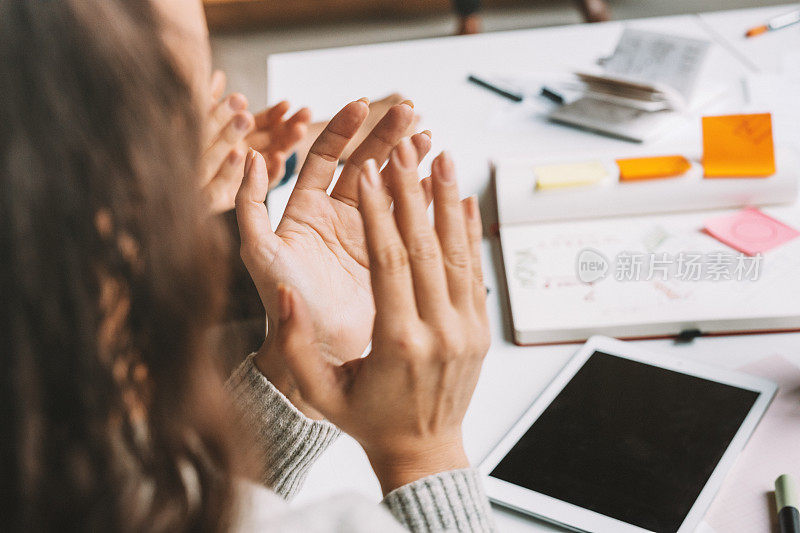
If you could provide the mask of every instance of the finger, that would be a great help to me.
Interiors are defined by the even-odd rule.
[[[412,136],[410,139],[412,144],[416,150],[418,165],[422,162],[429,152],[431,147],[431,141],[432,135],[429,129]],[[426,208],[429,207],[432,200],[432,192],[430,180],[426,182],[423,179],[420,183],[425,193],[426,204]],[[391,193],[388,188],[385,191],[385,201],[387,205],[391,205],[392,201]],[[429,187],[426,192],[425,187]]]
[[[288,122],[301,122],[307,125],[311,123],[312,117],[312,113],[310,109],[305,106],[298,111],[290,118]]]
[[[278,332],[279,352],[282,354],[303,399],[327,417],[335,418],[335,414],[341,412],[345,402],[345,393],[339,367],[328,361],[315,340],[315,330],[308,310],[303,300],[296,292],[285,286],[281,285],[279,289],[280,318]]]
[[[243,164],[247,153],[243,147],[237,147],[231,151],[220,168],[215,178],[205,186],[204,191],[208,199],[208,203],[211,207],[212,212],[217,213],[226,212],[234,207],[236,194],[240,187],[243,176]]]
[[[290,126],[302,125],[307,128],[311,122],[312,118],[312,114],[310,109],[304,107],[298,111],[287,120],[286,124]]]
[[[431,177],[427,177],[421,180],[420,180],[419,184],[422,189],[424,194],[425,206],[426,210],[429,208],[433,201],[433,186],[432,182]],[[391,206],[391,198],[390,195],[386,205]],[[384,188],[388,196],[388,189]]]
[[[218,136],[220,132],[231,120],[237,113],[246,111],[248,107],[248,100],[242,95],[237,93],[230,95],[216,104],[212,110],[209,125],[209,141]]]
[[[290,103],[287,101],[282,101],[277,104],[255,115],[255,123],[257,129],[270,129],[276,124],[280,122],[281,118],[290,110]]]
[[[286,152],[278,151],[271,151],[264,154],[269,176],[269,185],[271,190],[282,181],[285,176],[285,164],[288,157]]]
[[[446,153],[442,153],[433,161],[432,170],[435,227],[440,242],[450,298],[454,305],[459,308],[465,308],[472,303],[472,272],[470,262],[471,249],[469,245],[464,213],[460,201],[453,162]]]
[[[413,104],[407,100],[402,103],[391,107],[358,147],[353,152],[348,159],[332,192],[331,197],[353,206],[357,206],[358,190],[358,182],[362,166],[367,159],[374,159],[379,167],[386,161],[394,147],[405,134],[413,120]]]
[[[432,144],[432,134],[430,130],[425,130],[412,136],[411,137],[411,141],[416,150],[417,154],[418,163],[421,163],[430,151]]]
[[[424,193],[426,209],[429,208],[433,200],[433,188],[431,177],[427,177],[420,181],[420,185],[422,188]]]
[[[294,148],[296,144],[303,140],[308,133],[308,129],[311,119],[311,112],[307,108],[303,108],[287,120],[281,127],[281,134],[276,136],[273,141],[274,149],[279,150],[288,151]]]
[[[299,142],[306,138],[311,117],[311,113],[308,109],[304,108],[291,117],[274,130],[260,129],[256,129],[247,136],[246,142],[267,157],[269,152],[279,151],[288,152],[294,149]],[[280,177],[270,174],[271,178],[277,179]]]
[[[317,189],[326,190],[330,184],[342,153],[345,148],[366,118],[369,111],[368,102],[365,98],[347,105],[334,116],[313,144],[301,170],[296,187],[300,189]]]
[[[218,136],[203,155],[201,161],[201,171],[206,183],[210,182],[216,175],[230,152],[242,141],[243,141],[253,126],[253,117],[247,112],[238,112],[231,120],[221,131]]]
[[[247,157],[243,179],[235,200],[237,218],[241,240],[241,254],[247,268],[263,268],[262,261],[269,265],[277,251],[281,242],[272,230],[265,202],[268,189],[268,178],[266,164],[262,156],[257,152],[251,149]]]
[[[363,165],[359,183],[359,207],[364,223],[365,235],[369,257],[371,280],[376,307],[376,321],[394,319],[404,316],[416,316],[416,306],[408,255],[397,228],[393,215],[383,199],[384,190],[375,160],[369,160]]]
[[[483,279],[481,251],[482,233],[482,224],[477,199],[475,196],[467,198],[462,202],[463,210],[465,215],[468,238],[471,252],[471,260],[473,301],[479,316],[488,321],[486,307],[486,290]]]
[[[217,103],[221,99],[224,94],[227,81],[226,74],[220,70],[215,70],[212,75],[210,86],[210,93],[214,103]]]
[[[425,319],[439,315],[449,304],[449,299],[440,246],[436,235],[428,219],[423,190],[418,181],[417,166],[417,157],[409,139],[403,139],[394,150],[384,173],[387,177],[394,201],[396,219],[398,228],[408,252],[419,314]]]

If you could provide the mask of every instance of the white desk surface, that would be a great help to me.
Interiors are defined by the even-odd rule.
[[[775,73],[780,72],[786,51],[794,51],[795,59],[800,51],[800,25],[795,25],[778,31],[772,32],[753,38],[745,38],[745,31],[766,22],[771,18],[800,8],[800,2],[787,5],[709,13],[698,15],[701,21],[711,33],[724,39],[739,55],[750,69],[767,73]]]
[[[594,151],[658,153],[679,142],[700,142],[699,120],[687,120],[685,126],[649,144],[638,146],[548,123],[543,118],[547,103],[515,104],[466,82],[467,74],[522,72],[547,75],[593,64],[598,57],[611,53],[624,25],[715,40],[702,80],[725,80],[733,88],[703,114],[742,110],[741,78],[754,69],[742,57],[776,70],[782,51],[800,49],[800,25],[746,42],[740,38],[745,29],[794,7],[787,6],[702,15],[691,15],[589,25],[580,25],[281,54],[269,57],[268,96],[273,103],[285,98],[294,103],[309,106],[317,117],[329,116],[350,100],[363,96],[377,98],[396,90],[413,99],[422,120],[421,127],[433,130],[433,153],[449,149],[456,162],[463,195],[479,193],[486,226],[496,221],[489,175],[489,159],[493,157]],[[510,340],[505,291],[496,236],[484,239],[484,266],[490,293],[488,303],[494,339],[464,425],[465,446],[472,462],[478,464],[538,395],[576,349],[575,344],[518,348]],[[673,355],[733,368],[772,354],[780,354],[800,364],[800,333],[700,338],[690,345],[675,345],[671,340],[639,341],[649,347]],[[297,500],[307,501],[345,490],[356,491],[378,500],[381,492],[363,453],[354,441],[344,436],[316,464]],[[496,507],[496,520],[501,531],[559,531],[563,529]],[[278,217],[287,194],[279,189],[270,197],[271,216]],[[799,104],[788,100],[778,105],[779,109]]]

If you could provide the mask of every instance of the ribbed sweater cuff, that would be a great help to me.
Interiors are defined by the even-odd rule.
[[[327,421],[317,421],[308,418],[293,406],[290,401],[267,380],[256,367],[251,354],[234,372],[226,384],[246,424],[252,428],[258,449],[256,458],[263,467],[260,478],[265,485],[286,499],[292,497],[299,489],[313,463],[330,445],[340,433],[339,429]]]
[[[412,533],[434,532],[460,532],[481,533],[495,531],[490,505],[485,493],[477,471],[472,468],[445,472],[424,478],[403,486],[389,493],[383,502],[397,519]]]

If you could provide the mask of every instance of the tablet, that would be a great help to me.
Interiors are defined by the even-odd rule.
[[[777,390],[775,383],[753,376],[654,354],[628,343],[604,337],[592,337],[575,355],[480,466],[490,498],[497,503],[579,531],[626,533],[650,531],[683,533],[694,531],[735,459],[747,441]]]

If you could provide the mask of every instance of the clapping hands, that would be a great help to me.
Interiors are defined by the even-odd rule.
[[[276,182],[283,176],[286,160],[291,151],[306,135],[311,117],[310,111],[305,107],[289,118],[284,118],[290,107],[288,102],[282,102],[254,116],[248,111],[248,101],[243,95],[236,93],[224,97],[226,82],[225,74],[217,70],[212,77],[210,91],[212,101],[208,111],[205,135],[205,149],[201,158],[201,185],[209,210],[213,213],[221,213],[232,209],[242,180],[242,172],[248,147],[251,146],[261,153],[267,163],[270,177]]]
[[[313,317],[313,303],[298,290],[282,285],[279,291],[279,323],[273,351],[285,361],[303,401],[354,437],[363,447],[381,483],[384,493],[428,475],[469,466],[462,444],[461,425],[490,342],[480,255],[481,225],[475,198],[460,202],[452,161],[443,153],[434,161],[432,175],[435,227],[427,219],[425,194],[417,179],[417,156],[410,142],[402,140],[393,151],[389,163],[380,174],[373,159],[362,165],[359,179],[358,203],[363,222],[376,312],[371,354],[344,363],[330,359],[326,342],[320,339]],[[256,176],[250,173],[243,188]],[[392,212],[386,192],[395,205]],[[350,303],[343,299],[340,304],[345,307]]]
[[[410,102],[393,106],[348,159],[331,194],[326,192],[333,178],[341,154],[369,113],[367,102],[360,100],[346,105],[330,122],[311,148],[279,225],[273,233],[264,201],[268,188],[268,172],[263,158],[256,154],[248,160],[245,179],[236,200],[242,245],[241,254],[259,292],[271,322],[276,323],[280,313],[277,287],[281,284],[293,286],[310,305],[310,313],[321,343],[331,357],[343,361],[359,357],[370,341],[374,315],[374,305],[370,283],[369,262],[362,218],[358,208],[358,178],[363,162],[371,158],[382,164],[415,118]],[[430,149],[430,133],[414,134],[409,142],[416,167]],[[430,191],[429,179],[421,186]],[[274,382],[279,378],[273,374],[268,376]],[[262,365],[268,357],[256,359]],[[391,199],[386,195],[387,206]]]

